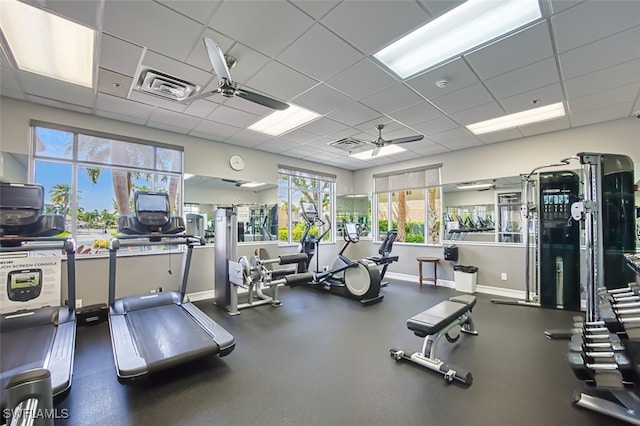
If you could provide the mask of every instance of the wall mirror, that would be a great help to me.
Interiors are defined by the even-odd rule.
[[[223,208],[233,210],[238,216],[238,242],[276,241],[278,236],[277,184],[272,183],[252,182],[197,175],[193,176],[185,175],[184,186],[184,213],[187,223],[187,232],[194,235],[203,237],[207,243],[214,243],[214,213],[216,209]]]
[[[371,217],[371,194],[367,193],[361,194],[344,194],[336,196],[336,235],[338,239],[342,237],[342,231],[345,223],[355,223],[359,226],[361,238],[369,238],[372,236]]]
[[[502,178],[479,180],[471,182],[451,183],[442,185],[443,209],[443,240],[448,243],[459,241],[522,243],[522,220],[520,209],[522,198],[522,181],[520,175]]]

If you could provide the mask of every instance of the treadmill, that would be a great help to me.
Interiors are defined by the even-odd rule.
[[[53,397],[57,396],[68,390],[71,386],[76,330],[75,303],[75,241],[70,237],[55,237],[64,231],[64,217],[60,215],[43,215],[44,201],[44,189],[41,185],[0,183],[0,253],[49,250],[63,250],[67,255],[68,289],[68,306],[47,306],[36,309],[22,309],[12,313],[2,314],[0,318],[0,363],[1,369],[0,386],[2,411],[7,408],[12,396],[5,387],[11,388],[18,377],[23,376],[26,371],[34,372],[39,369],[49,370]],[[20,301],[35,300],[41,292],[42,280],[33,278],[36,269],[27,271],[7,271],[7,296],[9,300]],[[10,259],[3,259],[3,264],[7,266]]]
[[[135,216],[121,216],[119,220],[120,235],[110,241],[109,276],[109,323],[114,357],[118,379],[133,379],[206,356],[218,355],[222,357],[231,353],[235,346],[235,338],[189,301],[186,291],[189,270],[194,246],[204,244],[203,239],[184,235],[185,225],[182,217],[169,217],[169,199],[167,193],[140,191],[134,194]],[[183,258],[181,284],[178,291],[164,291],[116,299],[116,273],[117,253],[120,248],[156,245],[173,245],[184,244],[187,248]]]

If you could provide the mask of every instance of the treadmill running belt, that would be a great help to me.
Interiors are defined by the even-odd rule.
[[[135,341],[148,366],[149,371],[165,368],[192,359],[219,352],[219,347],[210,335],[204,331],[200,325],[179,305],[173,304],[128,312],[126,316]]]
[[[5,408],[7,401],[7,397],[5,387],[7,382],[12,376],[21,372],[35,368],[42,368],[51,345],[54,334],[55,328],[53,324],[45,325],[7,332],[2,333],[2,345],[0,345],[0,362],[1,374],[0,379],[1,407]]]

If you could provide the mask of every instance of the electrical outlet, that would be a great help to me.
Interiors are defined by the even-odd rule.
[[[82,299],[76,299],[76,309],[82,308]]]
[[[505,280],[506,282],[507,278],[507,273],[503,273],[505,272],[501,273],[501,280]]]

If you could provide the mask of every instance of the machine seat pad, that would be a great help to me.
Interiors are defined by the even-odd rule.
[[[420,337],[424,337],[435,334],[446,327],[461,316],[470,310],[475,305],[476,301],[475,296],[456,296],[448,300],[443,301],[436,305],[414,316],[407,321],[407,328]],[[451,299],[459,299],[454,301]]]

